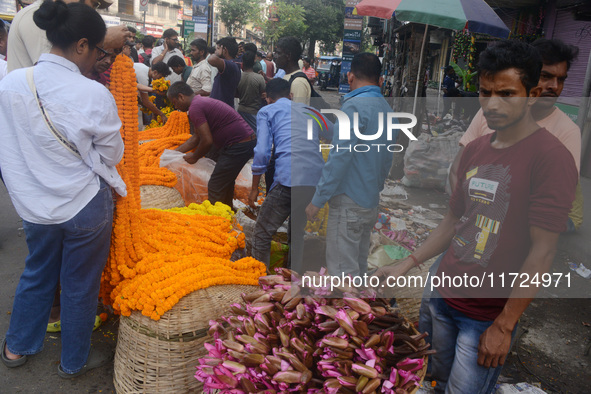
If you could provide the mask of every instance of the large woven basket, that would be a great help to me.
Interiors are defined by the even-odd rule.
[[[163,209],[168,209],[176,207],[184,207],[185,203],[180,193],[174,188],[164,186],[150,185],[145,185],[140,187],[141,208],[144,209],[154,208]]]
[[[201,392],[203,384],[194,378],[199,359],[207,354],[203,344],[206,340],[212,339],[208,336],[209,320],[218,318],[227,312],[232,303],[241,301],[240,293],[256,290],[256,286],[224,285],[198,290],[184,297],[169,311],[165,313],[159,321],[155,321],[136,311],[128,317],[121,317],[114,366],[114,386],[118,393],[175,393]]]
[[[391,290],[393,295],[396,299],[398,307],[403,315],[411,322],[417,322],[419,319],[419,315],[422,297],[424,288],[417,285],[418,286],[396,287]],[[421,277],[424,284],[426,280],[429,270],[438,257],[435,257],[425,262],[420,269],[414,266],[405,276]]]

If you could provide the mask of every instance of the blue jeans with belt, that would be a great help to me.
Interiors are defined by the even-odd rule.
[[[109,254],[113,215],[113,203],[110,187],[101,181],[100,189],[96,196],[73,218],[61,224],[43,225],[23,221],[23,226],[29,251],[23,273],[17,286],[9,329],[6,336],[8,350],[19,355],[33,355],[42,350],[50,312],[58,283],[61,282],[61,334],[62,341],[61,366],[64,372],[73,374],[80,371],[87,361],[98,302],[101,275]]]

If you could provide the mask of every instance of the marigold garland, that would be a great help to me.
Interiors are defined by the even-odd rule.
[[[121,131],[125,145],[125,153],[118,169],[127,186],[128,194],[125,198],[118,197],[115,211],[110,256],[101,280],[101,298],[105,304],[112,305],[116,313],[128,315],[135,309],[157,321],[183,297],[193,291],[215,285],[228,284],[243,284],[256,285],[259,277],[266,274],[266,266],[250,257],[233,262],[229,259],[235,249],[244,247],[245,239],[240,227],[232,224],[232,216],[228,217],[229,207],[217,204],[213,206],[208,202],[201,205],[193,204],[186,208],[174,211],[148,209],[141,211],[139,187],[144,181],[154,185],[157,178],[164,183],[172,182],[167,172],[159,168],[159,157],[164,149],[175,148],[190,137],[186,133],[158,139],[139,146],[138,141],[137,105],[135,99],[135,77],[132,60],[120,54],[115,60],[112,71],[111,90],[115,98],[123,125]]]
[[[170,86],[170,81],[167,80],[163,78],[159,78],[152,81],[152,87],[154,91],[162,92],[162,93],[167,91]]]
[[[140,172],[140,185],[159,185],[169,187],[174,187],[177,182],[177,177],[173,172],[165,168],[160,168],[160,157],[165,149],[175,149],[190,138],[190,134],[181,134],[163,138],[159,138],[145,143],[138,148]],[[144,138],[142,135],[140,138]]]
[[[149,140],[185,134],[190,134],[190,126],[188,116],[186,112],[176,111],[172,111],[168,117],[168,120],[165,125],[156,128],[152,128],[148,131],[141,131],[139,134],[139,140]]]

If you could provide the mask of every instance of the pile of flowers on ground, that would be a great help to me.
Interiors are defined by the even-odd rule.
[[[343,393],[374,393],[399,394],[413,391],[424,377],[425,357],[432,352],[424,340],[425,334],[417,334],[412,325],[389,308],[387,300],[376,298],[375,294],[351,288],[340,288],[331,294],[324,288],[299,288],[303,284],[298,276],[288,269],[277,268],[278,275],[263,276],[259,280],[262,289],[242,296],[246,305],[232,304],[230,314],[216,321],[210,321],[210,333],[215,339],[213,344],[204,344],[209,355],[199,360],[196,378],[204,383],[204,393],[211,393],[217,390],[236,393],[271,392]],[[313,283],[322,283],[322,273],[305,273],[315,278]]]
[[[177,303],[181,297],[193,291],[215,285],[226,284],[243,284],[256,285],[258,278],[266,273],[266,266],[250,257],[233,262],[230,258],[235,249],[244,247],[244,234],[233,228],[231,217],[208,214],[208,207],[196,209],[203,213],[189,215],[183,212],[140,209],[140,169],[137,112],[135,97],[135,75],[131,58],[119,55],[113,65],[111,90],[116,100],[123,125],[121,130],[125,146],[125,154],[117,169],[127,185],[127,197],[118,197],[116,206],[110,256],[101,279],[101,297],[104,303],[112,306],[116,313],[128,315],[135,309],[157,321]],[[167,147],[178,142],[180,136],[175,136],[175,143],[159,143]],[[149,161],[144,153],[142,163]]]
[[[168,117],[168,120],[166,124],[160,127],[152,128],[148,131],[140,131],[138,137],[139,141],[150,140],[160,138],[175,136],[183,134],[190,134],[190,126],[188,116],[186,112],[176,111],[172,111]]]

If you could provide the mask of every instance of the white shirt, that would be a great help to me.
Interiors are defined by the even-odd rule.
[[[208,63],[211,69],[211,80],[213,81],[217,75],[219,71],[217,68],[217,67],[212,66]],[[207,55],[206,60],[212,55],[210,54]]]
[[[4,56],[2,55],[0,55],[0,80],[2,80],[7,73],[7,63]]]
[[[209,92],[211,92],[212,88],[212,71],[210,66],[206,59],[202,59],[198,64],[194,66],[192,71],[188,79],[187,78],[187,83],[192,89],[195,92],[202,90]]]
[[[173,50],[167,52],[164,56],[162,60],[167,65],[169,59],[174,56],[178,56],[184,60],[183,54],[177,47]],[[164,51],[164,45],[153,48],[150,60],[150,65],[152,65],[155,58],[161,55]],[[181,75],[177,74],[171,70],[171,74],[164,79],[171,81],[171,84],[178,81],[182,81]]]
[[[149,71],[149,67],[142,63],[134,63],[133,66],[135,71],[136,77],[137,82],[142,85],[149,86],[149,77],[148,73]]]
[[[51,44],[47,39],[46,32],[38,27],[33,20],[33,15],[43,2],[39,0],[19,11],[12,22],[8,37],[7,67],[9,72],[16,69],[33,66],[38,60],[41,54],[50,52]]]
[[[0,166],[7,188],[17,212],[24,220],[38,224],[58,224],[70,220],[92,200],[99,190],[100,176],[122,196],[126,195],[126,187],[115,167],[122,158],[124,147],[120,133],[121,123],[113,96],[104,86],[81,75],[77,65],[64,58],[51,54],[42,54],[34,71],[35,85],[42,103],[52,122],[62,135],[77,146],[83,161],[60,144],[49,130],[39,109],[35,98],[29,87],[26,76],[27,69],[19,69],[8,74],[0,83]]]

